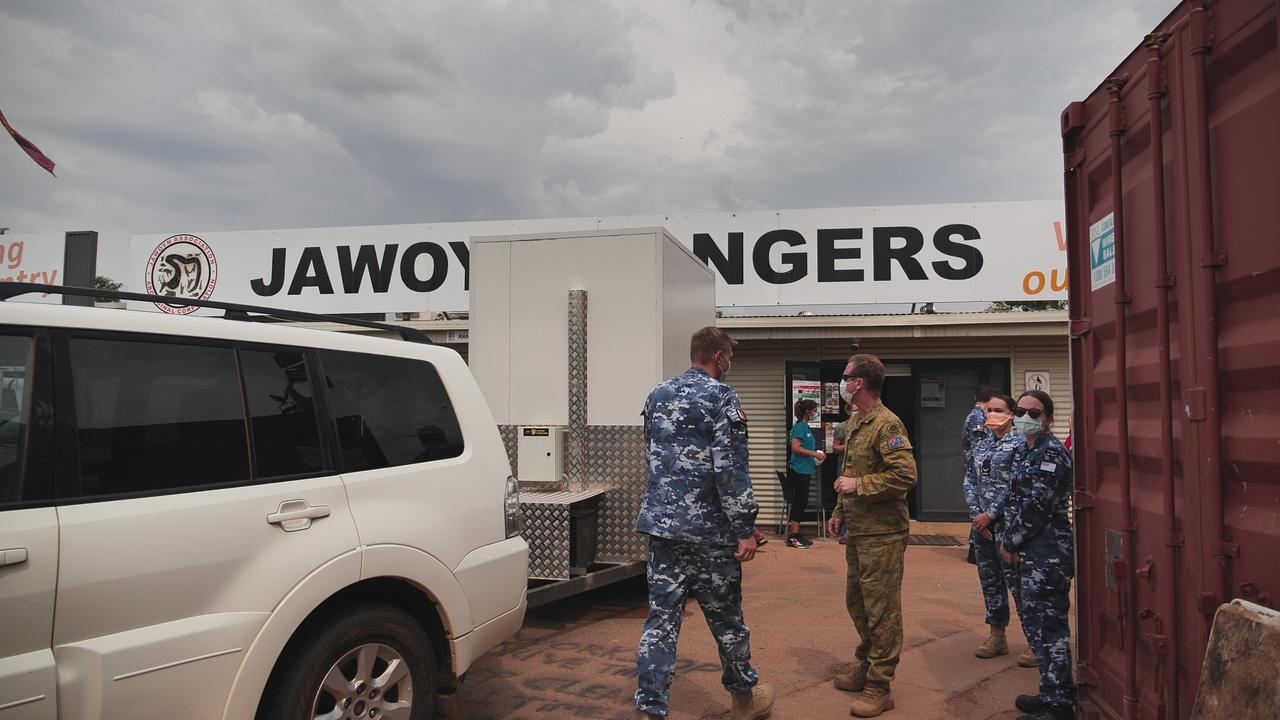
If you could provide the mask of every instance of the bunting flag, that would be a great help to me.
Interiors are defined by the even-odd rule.
[[[39,165],[56,177],[54,171],[55,163],[49,158],[36,146],[20,134],[13,128],[5,117],[0,111],[0,122],[21,148]]]

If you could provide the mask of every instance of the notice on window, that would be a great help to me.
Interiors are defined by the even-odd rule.
[[[1115,281],[1114,213],[1110,213],[1089,227],[1090,244],[1091,288],[1095,291]]]
[[[945,377],[940,375],[921,375],[920,384],[921,408],[946,408]]]
[[[839,382],[829,382],[823,384],[823,392],[822,413],[827,414],[838,414],[840,409]]]

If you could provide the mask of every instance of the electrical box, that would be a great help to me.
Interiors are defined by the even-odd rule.
[[[563,477],[564,428],[551,426],[522,426],[519,432],[517,446],[517,458],[518,478],[521,483],[560,483]]]

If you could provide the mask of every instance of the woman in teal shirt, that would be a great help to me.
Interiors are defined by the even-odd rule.
[[[796,420],[790,432],[790,443],[791,451],[787,471],[788,486],[786,490],[790,503],[788,546],[799,549],[807,549],[814,543],[800,532],[800,523],[807,506],[810,483],[817,472],[817,465],[826,459],[825,452],[816,449],[816,439],[808,423],[817,413],[817,403],[812,400],[803,399],[796,402],[793,409]]]

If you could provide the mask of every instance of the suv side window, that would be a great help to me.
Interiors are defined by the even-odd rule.
[[[201,486],[245,482],[250,476],[242,397],[234,352],[230,347],[202,346],[155,342],[73,338],[68,342],[76,408],[82,497],[135,493],[165,492]]]
[[[33,358],[33,338],[24,336],[0,335],[0,508],[23,499],[22,479],[28,439],[32,384],[28,382]]]
[[[321,350],[320,355],[346,472],[382,468],[455,457],[463,452],[463,438],[452,405],[435,368],[429,362],[397,357]]]
[[[289,348],[271,350],[241,350],[240,356],[252,436],[255,474],[260,480],[310,474],[323,470],[326,464],[320,437],[313,389],[303,351]]]

